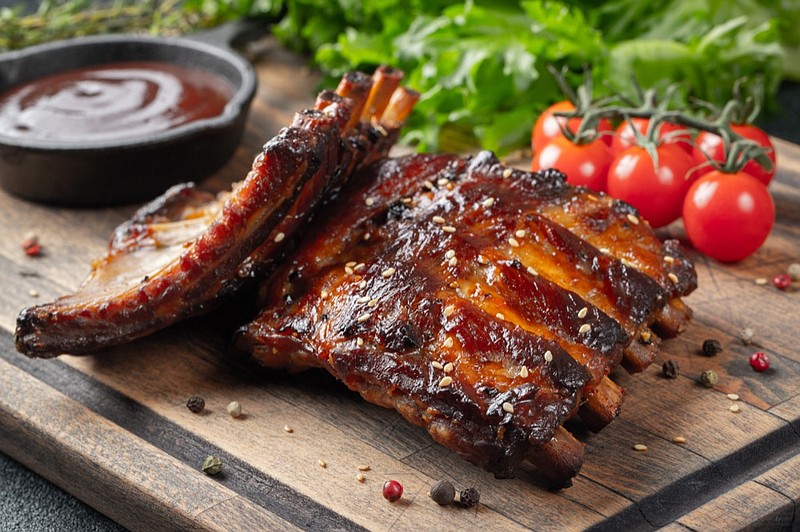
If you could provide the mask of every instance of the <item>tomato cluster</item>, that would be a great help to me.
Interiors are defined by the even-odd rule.
[[[723,165],[727,157],[726,144],[721,137],[709,131],[700,131],[694,139],[687,128],[670,122],[652,122],[647,118],[632,118],[621,122],[615,129],[607,119],[601,119],[595,131],[589,132],[589,141],[579,142],[564,136],[562,126],[575,133],[581,125],[581,117],[566,118],[553,113],[575,111],[572,102],[564,101],[553,105],[540,116],[534,125],[531,140],[534,155],[531,166],[533,171],[555,168],[566,174],[568,183],[607,193],[634,206],[654,228],[668,225],[682,216],[688,238],[698,250],[720,261],[733,262],[749,256],[764,243],[774,222],[775,209],[767,187],[775,172],[775,151],[766,133],[750,124],[732,124],[731,129],[742,137],[755,141],[766,150],[773,164],[769,171],[755,160],[748,161],[739,172],[727,173],[715,169],[710,160]],[[648,138],[658,139],[653,144]]]

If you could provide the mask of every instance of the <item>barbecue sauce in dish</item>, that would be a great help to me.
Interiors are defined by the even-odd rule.
[[[164,62],[150,61],[128,61],[89,66],[53,74],[15,87],[0,95],[0,134],[13,137],[81,143],[91,141],[139,138],[176,128],[190,122],[221,115],[234,92],[234,88],[224,79],[204,71]]]

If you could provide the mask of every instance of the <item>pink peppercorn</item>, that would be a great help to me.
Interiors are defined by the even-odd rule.
[[[384,483],[382,493],[384,498],[391,502],[395,502],[402,497],[403,489],[402,485],[398,481],[394,480],[389,480]]]
[[[770,362],[768,357],[765,353],[761,352],[754,352],[750,357],[749,361],[750,365],[754,371],[758,372],[762,372],[767,370],[770,366]]]
[[[772,278],[772,283],[776,288],[780,290],[784,290],[791,285],[791,279],[790,275],[786,273],[782,273],[777,275]]]

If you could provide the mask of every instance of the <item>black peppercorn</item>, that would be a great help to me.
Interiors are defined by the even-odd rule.
[[[679,375],[679,366],[677,362],[670,359],[663,363],[662,368],[662,373],[664,377],[674,379]]]
[[[719,341],[715,339],[708,339],[703,342],[702,347],[702,354],[709,357],[714,356],[723,350],[723,349]]]
[[[196,395],[189,397],[186,405],[189,410],[194,413],[199,413],[203,411],[205,407],[205,401],[203,397]]]
[[[455,489],[452,483],[447,480],[441,480],[432,486],[429,492],[429,496],[438,504],[444,506],[452,503],[455,497]]]
[[[461,505],[467,508],[474,506],[479,502],[480,498],[480,494],[476,488],[472,487],[468,488],[460,492],[460,501]]]

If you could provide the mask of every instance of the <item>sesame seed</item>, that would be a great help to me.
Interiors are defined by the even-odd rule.
[[[34,289],[32,289],[28,292],[31,297],[39,297],[40,293],[36,290]]]
[[[448,376],[444,376],[439,382],[438,386],[441,388],[445,388],[451,385],[452,381],[452,377]]]
[[[459,286],[457,281],[454,281],[448,284],[449,287],[454,289],[459,287],[457,286]]]
[[[345,264],[346,267],[353,267],[358,263],[355,261],[350,261]]]
[[[374,199],[372,198],[366,198],[365,200],[365,204],[368,206],[372,206],[374,203]]]
[[[288,425],[284,425],[283,430],[287,433],[293,433],[293,428]]]
[[[514,409],[513,405],[509,402],[505,402],[502,404],[502,408],[505,412],[513,414],[514,413]]]
[[[740,411],[741,410],[739,405],[737,404],[735,404],[730,406],[729,410],[734,413],[739,413]]]
[[[686,439],[685,437],[681,436],[675,436],[672,441],[677,444],[685,444],[687,440]]]
[[[509,178],[512,174],[512,169],[508,168],[507,168],[502,172],[503,178]]]
[[[432,221],[437,224],[444,224],[446,220],[442,217],[437,215],[432,217]]]
[[[755,284],[758,285],[766,285],[768,281],[766,278],[758,278],[755,280]]]
[[[369,296],[362,296],[357,299],[357,303],[361,304],[366,303],[370,300]]]
[[[424,187],[428,189],[428,190],[432,190],[435,188],[433,183],[429,180],[425,180],[423,183]]]
[[[457,258],[455,257],[453,257],[449,259],[448,264],[451,266],[455,266],[457,263]]]
[[[482,202],[482,206],[486,208],[489,208],[494,204],[495,200],[493,197],[489,197]]]
[[[329,295],[328,291],[324,290],[323,289],[320,293],[320,298],[324,300],[325,299],[327,299]]]
[[[443,370],[445,373],[449,373],[453,371],[454,367],[453,363],[452,362],[448,362],[443,366]]]
[[[668,272],[668,277],[673,284],[678,284],[679,282],[679,278],[674,273],[670,272],[669,274]]]
[[[356,480],[361,483],[364,483],[366,479],[365,475],[364,474],[359,472],[356,476]]]
[[[360,263],[353,267],[354,271],[362,271],[365,267],[366,266],[365,263]]]
[[[514,238],[512,237],[508,239],[508,243],[513,247],[518,248],[516,247],[520,247],[520,246],[519,242]]]
[[[551,351],[549,350],[547,350],[544,354],[544,358],[545,362],[549,363],[550,362],[553,360],[553,356]]]
[[[353,268],[349,266],[345,266],[345,272],[349,275],[353,274],[354,272]]]
[[[673,263],[675,260],[675,258],[669,255],[665,255],[663,259],[665,263]]]
[[[451,249],[452,250],[448,250],[445,254],[445,258],[449,259],[454,257],[455,255],[455,251]]]
[[[324,460],[320,459],[318,461],[319,466],[323,468],[325,468],[327,467],[327,463]]]
[[[608,255],[610,254],[610,250],[608,248],[602,247],[598,249],[600,252],[606,255]]]
[[[382,272],[382,274],[381,274],[383,278],[388,278],[392,276],[395,272],[396,271],[394,267],[390,267]]]
[[[633,444],[633,449],[637,451],[647,451],[648,449],[646,445],[642,444],[635,444],[634,446]]]
[[[402,199],[402,203],[406,204],[407,205],[411,204],[413,201],[414,200],[410,197],[407,197]]]
[[[634,268],[634,266],[632,262],[625,258],[621,258],[620,261],[623,265],[629,268]]]
[[[367,284],[366,280],[363,280],[359,282],[358,287],[361,289],[365,288]]]
[[[454,343],[454,341],[452,337],[449,337],[444,340],[443,345],[448,348],[452,347]]]
[[[734,401],[738,401],[739,399],[739,395],[734,393],[728,393],[726,396],[729,400]]]
[[[364,342],[363,338],[359,337],[358,337],[356,341],[358,347],[363,346]]]
[[[443,365],[439,362],[438,361],[435,361],[431,362],[432,367],[439,370],[443,369]]]
[[[358,466],[358,470],[363,472],[364,471],[370,471],[371,467],[371,466],[366,464],[362,464]]]
[[[456,228],[452,226],[444,226],[443,225],[442,230],[449,233],[454,233],[456,230]]]
[[[274,236],[274,242],[278,243],[285,239],[285,234],[282,232],[280,232]]]
[[[372,299],[368,302],[368,306],[370,307],[374,307],[377,304],[378,300],[376,299]]]
[[[370,240],[371,236],[372,235],[368,232],[364,234],[363,239],[363,240],[367,241]]]
[[[582,334],[587,333],[591,331],[591,325],[587,324],[582,324],[579,329],[579,333]]]
[[[599,201],[599,198],[596,196],[592,194],[587,194],[587,199],[588,199],[595,202]]]
[[[526,270],[530,275],[534,275],[534,276],[538,275],[538,273],[534,268],[529,266]]]
[[[518,238],[523,238],[526,236],[526,232],[524,229],[520,229],[515,232],[515,236]]]
[[[578,315],[577,313],[578,318],[582,319],[585,318],[588,313],[588,308],[586,307],[584,307],[579,310]]]
[[[519,376],[523,378],[527,378],[529,375],[529,371],[527,367],[528,366],[523,365],[520,369]]]
[[[443,309],[443,313],[445,317],[448,317],[452,315],[455,311],[455,306],[453,305],[448,305]]]
[[[358,316],[357,321],[357,322],[361,323],[367,321],[371,316],[371,314],[369,313],[365,313]]]
[[[488,260],[482,255],[478,255],[477,259],[478,263],[484,265],[488,264]]]
[[[505,320],[505,315],[499,312],[495,315],[497,319],[501,320]]]
[[[449,181],[447,178],[439,178],[437,181],[437,185],[442,186],[446,185]]]
[[[640,221],[638,217],[634,215],[629,213],[628,215],[627,213],[627,218],[633,225],[637,225],[641,222]]]

